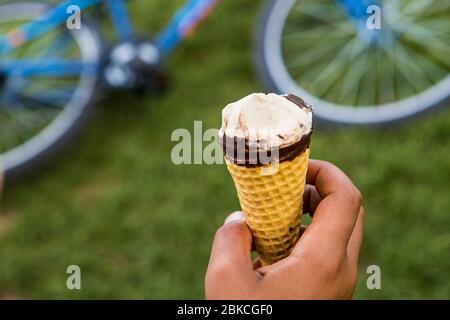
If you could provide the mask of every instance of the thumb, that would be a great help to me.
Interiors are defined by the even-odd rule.
[[[226,219],[224,225],[218,229],[215,235],[210,259],[208,267],[208,272],[207,276],[216,278],[220,278],[224,281],[231,281],[238,285],[250,284],[255,280],[254,275],[251,257],[252,236],[250,231],[245,223],[243,213],[241,212],[235,212]]]

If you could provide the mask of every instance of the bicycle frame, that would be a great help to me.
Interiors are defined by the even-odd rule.
[[[4,55],[21,46],[65,23],[68,17],[67,8],[73,5],[78,6],[81,11],[103,2],[106,3],[114,27],[119,40],[129,40],[133,35],[133,30],[124,0],[65,0],[37,19],[21,26],[0,37],[0,54]],[[187,0],[185,4],[173,17],[171,21],[155,38],[155,45],[162,56],[166,56],[185,38],[192,35],[199,23],[211,13],[220,0]],[[35,60],[31,59],[22,60],[18,59],[0,62],[0,71],[6,74],[17,74],[29,76],[35,74],[54,75],[52,76],[79,74],[82,70],[86,72],[86,64],[79,61],[40,59]],[[87,68],[92,71],[96,68]]]

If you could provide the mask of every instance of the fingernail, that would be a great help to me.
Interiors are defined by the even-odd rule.
[[[238,211],[229,215],[226,219],[224,223],[225,224],[236,223],[245,221],[244,220],[244,216],[243,212],[239,211]]]

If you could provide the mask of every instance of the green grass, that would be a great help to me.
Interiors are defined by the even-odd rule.
[[[203,298],[203,281],[213,234],[229,212],[239,208],[231,178],[224,165],[174,165],[170,160],[170,152],[175,143],[170,141],[171,132],[179,127],[193,129],[193,120],[202,120],[205,129],[220,127],[220,111],[224,105],[251,92],[264,90],[254,71],[252,61],[252,36],[261,1],[224,1],[219,9],[193,39],[177,51],[166,64],[172,79],[171,90],[163,97],[139,97],[129,94],[119,94],[101,103],[94,120],[75,145],[46,171],[36,177],[6,190],[0,221],[0,297],[47,298]],[[356,298],[450,298],[449,276],[450,222],[450,113],[448,109],[434,115],[391,129],[316,130],[312,144],[312,157],[333,161],[351,177],[362,191],[367,215]],[[176,4],[161,0],[151,1],[131,1],[133,15],[141,31],[153,30],[169,16]],[[66,267],[73,263],[82,268],[82,291],[66,290]],[[382,289],[370,291],[366,287],[366,267],[372,264],[380,265],[382,272]]]

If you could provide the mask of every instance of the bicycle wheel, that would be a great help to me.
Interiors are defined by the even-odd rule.
[[[97,67],[101,52],[101,45],[95,29],[83,21],[81,29],[69,31],[64,24],[41,36],[10,51],[0,51],[0,165],[5,172],[7,178],[15,177],[35,167],[68,142],[71,137],[78,131],[87,114],[89,106],[96,91],[97,77]],[[0,37],[11,34],[25,23],[35,20],[50,9],[48,5],[37,2],[14,2],[0,5]]]
[[[302,97],[315,107],[315,116],[321,121],[352,125],[390,123],[418,115],[447,101],[450,94],[450,35],[448,31],[450,18],[450,2],[437,0],[400,0],[376,1],[380,10],[381,29],[370,29],[366,23],[369,17],[367,1],[327,0],[273,0],[268,3],[262,22],[257,45],[259,69],[270,90],[282,93],[293,93]]]

